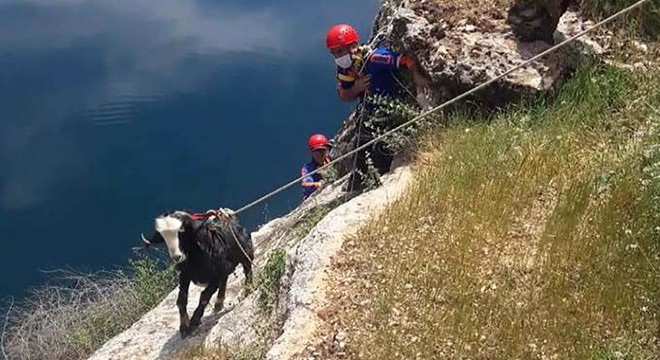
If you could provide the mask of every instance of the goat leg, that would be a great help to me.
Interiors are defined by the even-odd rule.
[[[200,298],[198,306],[195,310],[191,318],[189,330],[191,332],[197,328],[200,324],[204,311],[209,302],[212,295],[218,288],[217,282],[210,282],[208,286],[204,289],[200,295]]]
[[[242,263],[242,264],[245,276],[245,284],[246,286],[253,283],[252,268],[251,259],[244,259]]]
[[[224,307],[224,303],[226,290],[226,286],[229,273],[227,273],[223,272],[217,284],[218,284],[218,290],[214,311],[221,311]]]
[[[185,278],[180,276],[179,283],[179,291],[177,299],[177,306],[179,310],[180,320],[180,325],[179,329],[181,337],[184,338],[190,333],[190,326],[189,319],[187,311],[188,293],[190,283],[190,279]]]

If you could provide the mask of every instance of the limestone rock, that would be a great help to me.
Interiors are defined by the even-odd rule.
[[[464,1],[448,0],[444,2],[415,1],[387,2],[377,19],[375,27],[379,29],[389,29],[389,36],[385,44],[393,49],[413,54],[418,59],[432,83],[432,90],[435,104],[456,96],[504,72],[551,47],[554,42],[553,33],[560,41],[584,29],[589,22],[585,20],[575,11],[567,11],[567,0],[521,0],[515,1],[495,0],[471,7],[463,6]],[[472,103],[484,109],[490,109],[545,93],[553,93],[561,83],[565,76],[574,70],[578,58],[599,53],[601,39],[585,35],[572,46],[568,46],[513,73],[470,98]],[[512,13],[524,21],[519,25],[528,28],[526,40],[536,41],[521,41],[516,34],[516,28],[510,26]]]

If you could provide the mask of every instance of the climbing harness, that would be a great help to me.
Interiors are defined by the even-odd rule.
[[[228,208],[221,208],[217,210],[213,209],[208,210],[204,213],[195,213],[189,215],[195,220],[200,220],[204,219],[211,220],[212,217],[230,219],[236,215],[236,212]],[[242,245],[239,240],[231,224],[228,227],[236,243],[248,261],[253,265],[254,265],[253,261],[247,253]]]
[[[316,173],[374,144],[384,138],[414,123],[427,116],[445,108],[492,84],[519,69],[524,67],[541,58],[561,48],[586,34],[637,8],[650,0],[640,0],[635,3],[625,8],[590,27],[534,56],[499,75],[455,97],[433,108],[423,112],[417,116],[410,120],[384,133],[362,145],[336,158],[329,163],[307,174],[306,176]],[[297,185],[304,177],[299,177],[262,196],[233,212],[234,214],[238,214],[276,195],[292,186]]]

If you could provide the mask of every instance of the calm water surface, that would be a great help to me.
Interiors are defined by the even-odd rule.
[[[300,165],[307,160],[306,138],[316,131],[332,135],[350,109],[337,99],[334,87],[334,66],[324,47],[326,28],[341,21],[354,24],[364,37],[368,35],[378,5],[376,0],[311,1],[307,0],[253,1],[248,5],[241,1],[119,0],[0,0],[0,255],[0,299],[23,295],[27,288],[44,282],[44,270],[67,268],[92,271],[125,265],[142,231],[150,231],[153,217],[167,210],[186,208],[198,211],[220,206],[237,208],[299,175]],[[241,221],[252,229],[266,219],[279,216],[298,204],[301,189],[295,188],[241,215]]]

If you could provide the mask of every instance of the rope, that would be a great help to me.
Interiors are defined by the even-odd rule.
[[[316,173],[372,145],[383,138],[388,136],[408,126],[433,113],[461,100],[503,78],[517,70],[524,67],[537,60],[563,47],[569,43],[603,25],[610,22],[618,17],[631,11],[650,0],[639,0],[638,2],[618,12],[590,27],[567,39],[558,44],[553,46],[505,72],[455,97],[436,107],[424,112],[412,119],[390,130],[366,143],[322,166],[304,176],[291,181],[253,201],[235,211],[236,215],[285,190],[301,181],[306,177]]]
[[[410,89],[405,85],[403,83],[396,75],[393,70],[392,72],[391,70],[391,75],[395,80],[405,91],[412,99],[413,101],[418,102],[417,99]],[[421,108],[421,103],[420,106]]]
[[[234,238],[240,249],[245,256],[248,261],[250,262],[251,266],[254,266],[253,260],[252,259],[246,252],[238,239],[238,238],[232,226],[229,226],[231,232]]]
[[[357,128],[355,144],[356,149],[359,145],[361,140],[361,131],[365,109],[364,98],[360,107],[360,111],[358,115],[357,124]],[[356,173],[358,153],[356,152],[354,155],[352,169],[352,174],[349,178],[350,184],[349,190],[346,195],[348,196],[353,190],[355,182],[359,176],[360,180],[358,181],[362,181],[361,177]]]

